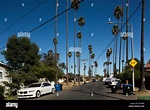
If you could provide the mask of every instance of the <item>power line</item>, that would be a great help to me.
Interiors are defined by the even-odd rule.
[[[71,5],[69,8],[61,12],[55,16],[46,21],[40,25],[36,27],[29,31],[30,32],[31,32],[41,27],[54,19],[64,13],[68,10],[69,10],[73,7]],[[79,3],[79,4],[84,1],[85,0],[81,0]]]
[[[53,23],[47,26],[41,30],[37,32],[33,35],[31,36],[33,36],[41,32],[51,26],[55,24],[56,23]],[[58,20],[58,22],[59,22],[65,18],[67,16],[64,16],[64,17]],[[89,2],[86,4],[82,7],[80,8],[83,8],[89,4]],[[73,14],[74,13],[70,13],[69,15]],[[91,2],[95,1],[93,0],[91,1],[90,2]],[[66,9],[66,11],[67,11],[67,10]]]
[[[36,16],[38,17],[42,15],[42,17],[45,13],[46,14],[47,11],[48,13],[49,9],[53,8],[51,7],[45,10],[46,11],[43,10],[44,13],[38,15]],[[34,22],[32,21],[36,18],[32,18],[34,19],[30,20],[27,24],[22,27],[23,28],[27,26],[29,24]],[[61,1],[62,3],[62,0]],[[54,3],[54,5],[55,5],[55,4]]]
[[[126,21],[122,26],[120,30],[122,30],[125,25],[131,18],[139,7],[142,3],[142,0],[134,10],[127,20]],[[115,38],[114,36],[113,39],[111,41],[102,52],[98,57],[96,60],[98,60],[101,56],[106,50],[110,45]]]
[[[46,24],[57,17],[66,12],[66,11],[71,9],[73,7],[69,7],[69,8],[63,11],[50,19],[38,26],[29,31],[30,32],[32,32]],[[5,48],[7,46],[2,46],[4,47],[0,48],[0,50]],[[39,4],[34,8],[33,7],[32,12],[37,6],[41,5]],[[80,0],[79,3],[83,2],[85,0]],[[50,26],[45,27],[48,28]],[[44,2],[39,2],[41,3],[45,2],[43,1]],[[52,25],[55,23],[51,24]],[[95,0],[91,0],[93,1]],[[86,3],[86,5],[87,5],[87,4]],[[31,12],[31,11],[30,10],[30,12]],[[28,11],[28,13],[29,13],[29,12]],[[27,14],[26,13],[26,15],[27,15]],[[22,18],[23,18],[23,17],[22,16]],[[20,18],[20,20],[21,20],[21,19]],[[19,21],[19,20],[18,19],[18,21]],[[44,29],[45,29],[45,28],[44,27]],[[41,32],[41,31],[40,30],[40,32]]]
[[[44,0],[38,4],[32,9],[24,15],[11,25],[1,32],[0,33],[1,34],[8,30],[9,29],[16,24],[26,16],[38,7],[46,1],[47,0]]]

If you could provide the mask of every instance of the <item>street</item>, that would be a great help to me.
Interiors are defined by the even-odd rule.
[[[104,85],[104,82],[100,81],[95,81],[97,82],[92,82],[84,84],[79,85],[81,86],[76,86],[67,90],[63,90],[59,92],[55,92],[54,94],[49,94],[39,97],[41,98],[37,98],[25,99],[26,100],[136,100],[137,97],[136,96],[132,94],[128,96],[124,95],[123,94],[122,90],[118,90],[120,91],[116,94],[115,94],[111,92],[111,88],[108,88],[107,85]]]
[[[120,106],[124,108],[129,110],[131,107],[131,109],[136,107],[136,109],[140,107],[140,110],[143,108],[148,107],[149,104],[145,102],[141,101],[140,102],[137,100],[137,96],[133,94],[129,95],[123,95],[123,91],[122,89],[117,92],[119,93],[112,93],[111,88],[108,88],[108,85],[104,85],[104,82],[102,81],[98,81],[94,82],[91,82],[84,84],[79,85],[81,86],[77,86],[58,92],[53,93],[55,94],[48,94],[44,95],[39,98],[34,98],[26,99],[14,100],[6,103],[13,103],[17,104],[20,109],[21,107],[21,110],[25,110],[29,108],[32,109],[30,108],[37,109],[35,108],[42,109],[52,108],[54,107],[58,109],[67,108],[75,108],[79,107],[81,108],[88,107],[92,108],[102,107],[106,109],[110,108],[113,109],[113,108],[117,110]],[[5,101],[4,104],[2,105],[5,105]]]

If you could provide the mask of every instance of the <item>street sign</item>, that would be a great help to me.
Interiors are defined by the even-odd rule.
[[[136,62],[134,59],[132,59],[129,64],[133,67],[137,64],[137,60]]]

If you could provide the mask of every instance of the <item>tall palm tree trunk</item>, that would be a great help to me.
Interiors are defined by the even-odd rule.
[[[74,49],[76,46],[76,10],[74,10]],[[74,52],[74,85],[76,81],[76,52]]]
[[[114,70],[114,77],[116,77],[117,71],[115,70],[117,70],[116,66],[117,58],[117,51],[118,47],[117,49],[118,45],[118,34],[116,34],[115,37],[116,41],[115,42],[115,49],[116,47],[115,52],[115,58],[114,67],[115,65]]]
[[[128,33],[128,15],[129,11],[128,13],[129,9],[129,0],[126,0],[126,33]],[[127,70],[128,60],[128,36],[127,34],[126,41],[126,68]]]
[[[55,43],[54,46],[55,50],[54,48],[55,52],[55,70],[56,68],[55,72],[56,70],[55,77],[55,83],[59,82],[58,81],[58,77],[57,64],[57,43]],[[55,38],[57,41],[57,33],[58,35],[57,30],[57,21],[58,7],[58,0],[56,0],[56,12],[55,25]]]
[[[144,29],[145,15],[145,0],[142,0],[142,12],[141,25],[141,58],[140,71],[140,84],[139,91],[145,91],[144,77]]]
[[[67,7],[66,16],[66,85],[68,85],[68,0],[66,0],[66,9]],[[69,68],[70,68],[70,67],[69,66]]]

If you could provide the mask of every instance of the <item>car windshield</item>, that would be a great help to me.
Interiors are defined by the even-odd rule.
[[[110,78],[106,78],[106,80],[110,80]]]
[[[37,84],[30,84],[28,87],[28,88],[33,87],[40,87],[42,85],[39,83],[35,83]]]

